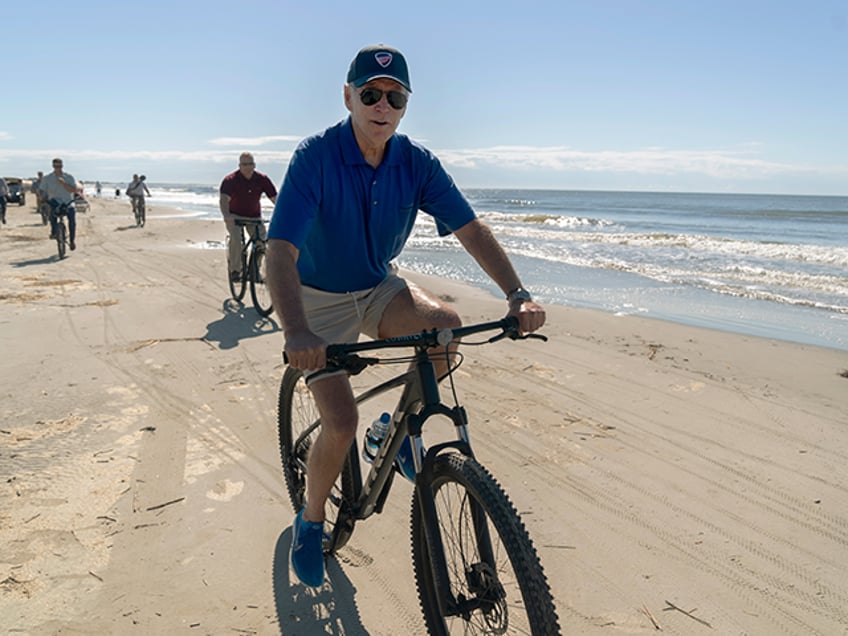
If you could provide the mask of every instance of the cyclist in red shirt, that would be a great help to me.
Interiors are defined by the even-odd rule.
[[[228,263],[231,278],[238,280],[241,276],[241,252],[243,248],[241,227],[236,226],[235,221],[239,219],[261,219],[261,211],[260,200],[263,192],[272,202],[276,202],[277,190],[268,176],[255,170],[255,161],[252,153],[244,152],[239,156],[239,169],[226,176],[221,183],[219,204],[230,238],[229,244]],[[265,225],[261,224],[259,228],[261,239],[266,239]]]

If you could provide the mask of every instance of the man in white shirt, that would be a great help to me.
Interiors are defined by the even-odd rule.
[[[75,250],[75,233],[76,229],[75,214],[75,209],[73,205],[74,193],[78,192],[78,186],[73,176],[63,171],[63,160],[55,157],[52,162],[53,172],[43,177],[41,184],[41,190],[54,212],[63,204],[69,204],[67,209],[69,236],[69,246],[71,250]],[[52,213],[50,218],[51,228],[51,238],[55,238],[56,226],[55,218]]]

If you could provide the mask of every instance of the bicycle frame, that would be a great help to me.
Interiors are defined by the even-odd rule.
[[[249,263],[250,251],[255,248],[259,242],[258,233],[258,225],[263,221],[249,221],[237,220],[236,225],[242,228],[243,245],[242,252],[245,263]],[[243,276],[248,277],[248,272],[244,271]],[[247,240],[244,239],[246,233]]]
[[[514,330],[518,323],[513,317],[472,327],[430,333],[431,341],[421,342],[428,333],[384,340],[381,345],[369,342],[346,345],[331,345],[326,352],[330,361],[336,350],[345,354],[371,349],[406,346],[415,346],[414,360],[409,370],[355,396],[357,406],[398,387],[404,387],[392,417],[392,423],[363,484],[360,473],[357,442],[353,443],[350,450],[350,462],[353,470],[355,499],[347,512],[349,519],[339,516],[338,522],[348,522],[340,527],[347,532],[352,532],[352,523],[382,511],[395,475],[394,462],[406,435],[410,436],[416,473],[415,486],[418,493],[433,575],[439,594],[440,611],[446,616],[470,612],[469,602],[455,599],[450,591],[448,572],[433,491],[424,485],[431,484],[433,465],[437,456],[446,451],[455,451],[473,458],[469,437],[466,411],[461,405],[449,406],[442,402],[438,380],[429,350],[434,347],[433,341],[444,347],[463,335],[500,327],[506,331],[506,325]],[[422,428],[427,420],[436,415],[447,417],[455,426],[457,439],[431,446],[424,454],[421,438]],[[472,511],[476,540],[482,558],[489,564],[494,564],[493,550],[485,513],[475,507]],[[298,445],[321,423],[317,421],[298,438]],[[356,374],[377,359],[372,359],[351,372]]]

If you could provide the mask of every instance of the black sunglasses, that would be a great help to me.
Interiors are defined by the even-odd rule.
[[[376,88],[366,88],[359,93],[360,99],[363,105],[368,106],[372,106],[378,103],[382,98],[384,91]],[[404,108],[408,101],[408,95],[400,91],[391,90],[385,92],[388,103],[394,110],[400,110]]]

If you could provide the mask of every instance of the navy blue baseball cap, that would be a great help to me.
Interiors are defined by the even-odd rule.
[[[379,78],[388,78],[396,81],[411,93],[412,91],[409,79],[408,67],[404,57],[396,48],[380,45],[375,45],[361,49],[351,63],[347,77],[347,82],[358,88],[370,81]]]

